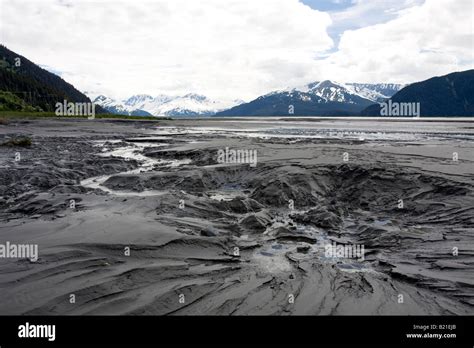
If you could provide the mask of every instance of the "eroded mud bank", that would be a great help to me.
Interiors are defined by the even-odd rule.
[[[199,128],[199,122],[168,129],[151,124],[74,122],[58,125],[57,121],[48,121],[40,126],[36,122],[6,126],[1,137],[11,137],[17,134],[33,134],[33,147],[24,149],[1,148],[0,189],[0,242],[37,243],[40,251],[39,261],[0,259],[0,314],[424,314],[471,314],[474,307],[473,144],[464,125],[447,135],[415,131],[404,138],[392,132],[388,137],[344,131],[344,129],[313,131],[312,136],[293,136],[294,131],[258,129],[251,133],[236,121],[235,128],[227,121],[217,130]],[[225,147],[257,150],[259,165],[217,163],[217,152]],[[364,245],[364,258],[327,257],[326,246],[339,245]],[[22,160],[14,162],[14,154],[19,150]],[[452,152],[459,152],[459,161],[452,161]],[[75,294],[75,303],[70,303],[70,294]]]

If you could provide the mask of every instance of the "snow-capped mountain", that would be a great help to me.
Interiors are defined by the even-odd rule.
[[[354,92],[368,99],[377,103],[380,103],[390,98],[407,85],[400,84],[370,84],[352,83],[348,83],[346,86]]]
[[[210,116],[214,115],[223,116],[252,116],[289,115],[289,105],[293,106],[294,115],[358,115],[362,110],[375,103],[379,103],[388,99],[404,87],[403,85],[393,84],[378,84],[342,83],[326,80],[318,82],[314,82],[298,88],[289,88],[272,92],[260,97],[248,104],[238,100],[226,101],[216,101],[202,95],[192,93],[181,96],[170,96],[161,94],[154,97],[145,94],[135,95],[123,100],[115,100],[102,95],[95,98],[94,102],[112,113],[142,116]]]
[[[357,115],[365,108],[375,103],[388,99],[401,89],[404,85],[386,84],[369,84],[349,83],[347,84],[326,80],[324,81],[314,82],[299,88],[288,88],[283,90],[275,91],[260,97],[249,103],[243,104],[217,114],[219,116],[273,116],[292,115],[291,110],[294,110],[294,115],[307,116],[305,115],[321,116],[326,115],[330,116],[334,115]]]
[[[135,95],[127,99],[119,101],[100,95],[93,102],[103,107],[110,112],[120,114],[141,115],[166,116],[209,116],[244,102],[240,101],[222,102],[212,100],[202,95],[190,93],[183,96],[178,96],[174,97],[165,95],[159,95],[155,97],[148,95]]]
[[[174,97],[167,100],[162,103],[157,103],[156,109],[149,109],[154,115],[177,116],[187,116],[198,115],[202,116],[213,115],[217,112],[224,110],[235,105],[239,102],[233,101],[229,103],[212,100],[202,95],[190,93],[183,96]]]
[[[282,91],[289,91],[313,94],[321,98],[326,102],[356,103],[353,97],[357,97],[369,100],[373,102],[381,102],[389,98],[405,86],[404,85],[394,84],[372,84],[350,83],[341,83],[328,80],[311,83],[300,88],[287,89]]]
[[[138,105],[142,105],[153,100],[154,98],[148,95],[145,95],[141,94],[143,95],[135,95],[131,97],[124,101],[125,106],[129,106],[133,107]]]
[[[128,108],[125,104],[118,102],[115,100],[102,95],[100,95],[93,99],[93,103],[102,107],[109,112],[115,114],[125,115],[140,116],[151,116],[151,114],[143,110],[136,108]]]

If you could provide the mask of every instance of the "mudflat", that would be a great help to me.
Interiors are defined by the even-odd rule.
[[[0,144],[17,137],[31,137],[31,146],[0,146],[0,244],[38,245],[38,259],[0,257],[0,314],[54,315],[58,314],[211,315],[387,315],[423,314],[472,315],[474,302],[474,121],[412,121],[325,119],[249,118],[225,119],[138,121],[51,119],[13,120],[0,128]],[[256,166],[228,156],[220,162],[219,151],[256,151]],[[363,246],[363,255],[328,256],[328,246]]]

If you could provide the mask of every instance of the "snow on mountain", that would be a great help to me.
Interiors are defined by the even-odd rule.
[[[165,103],[160,106],[160,114],[165,115],[190,115],[194,114],[201,115],[212,115],[217,112],[236,105],[234,102],[228,103],[211,100],[203,95],[193,94],[188,94],[183,96],[177,97]]]
[[[140,94],[142,95],[135,95],[131,97],[124,101],[124,104],[127,106],[136,107],[144,104],[153,100],[154,98],[148,95]]]
[[[102,107],[111,113],[116,114],[128,115],[143,116],[150,116],[150,114],[143,110],[136,108],[130,108],[122,103],[110,98],[103,95],[100,95],[93,99],[93,103],[98,105]]]
[[[400,84],[370,84],[352,83],[348,83],[347,86],[360,95],[374,102],[380,103],[396,94],[396,93],[408,85]]]
[[[351,83],[341,83],[329,80],[311,83],[297,88],[288,88],[284,90],[275,91],[255,99],[258,101],[263,99],[268,100],[274,100],[278,98],[285,101],[313,105],[334,105],[335,111],[341,111],[340,104],[345,104],[344,110],[351,110],[362,109],[373,103],[379,103],[391,97],[405,86],[396,84],[373,84]],[[145,116],[210,116],[244,104],[242,100],[220,101],[213,100],[203,95],[190,93],[182,96],[170,96],[161,94],[154,97],[144,94],[135,95],[123,100],[116,100],[100,95],[95,98],[94,102],[112,113]],[[327,107],[321,109],[326,111]]]
[[[292,106],[294,114],[301,116],[339,116],[343,115],[352,116],[358,115],[363,110],[369,106],[389,98],[404,86],[389,84],[371,84],[341,83],[328,80],[311,83],[300,87],[274,91],[268,94],[259,97],[252,101],[218,113],[217,116],[274,116],[287,115],[289,112],[289,106]]]
[[[393,84],[372,84],[350,83],[342,83],[329,80],[324,80],[326,81],[314,82],[298,88],[287,89],[280,91],[276,91],[269,94],[291,92],[293,93],[300,92],[300,98],[308,98],[307,94],[316,95],[326,102],[338,102],[354,104],[359,102],[358,98],[362,98],[376,103],[388,99],[407,85]]]
[[[218,112],[239,104],[244,102],[235,100],[236,101],[225,102],[212,100],[202,95],[191,93],[183,96],[172,97],[165,95],[159,95],[155,97],[148,95],[135,95],[127,99],[119,101],[103,96],[99,96],[93,101],[97,104],[114,113],[136,114],[137,112],[155,116],[206,116],[213,115]]]
[[[366,98],[352,90],[346,85],[328,80],[314,84],[308,85],[309,91],[307,92],[315,95],[319,97],[326,102],[334,102],[354,104],[358,103],[360,101],[359,98]]]

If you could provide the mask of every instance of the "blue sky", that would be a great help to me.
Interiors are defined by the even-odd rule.
[[[344,32],[348,30],[354,30],[377,24],[384,23],[396,18],[402,10],[415,6],[423,4],[426,0],[299,0],[303,3],[316,10],[326,12],[331,16],[333,23],[328,29],[328,33],[335,42],[335,47],[329,52],[335,52],[339,43],[339,39]],[[458,0],[461,1],[471,1],[469,0]]]
[[[352,0],[299,0],[303,3],[316,10],[331,13],[337,13],[347,9],[356,5]],[[334,25],[328,28],[328,32],[335,42],[335,47],[328,53],[336,51],[340,36],[343,32],[345,28],[343,28],[337,25]],[[355,25],[351,27],[357,27]]]
[[[353,6],[353,1],[351,0],[302,0],[301,2],[309,6],[314,9],[324,11],[339,11],[347,8]]]

